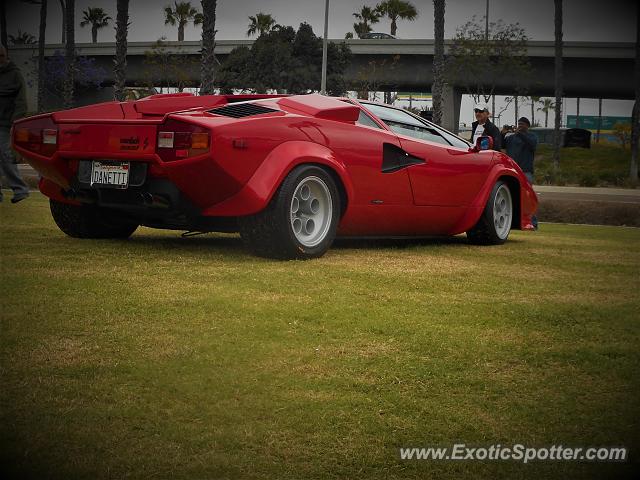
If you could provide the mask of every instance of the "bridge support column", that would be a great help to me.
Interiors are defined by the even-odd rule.
[[[458,133],[462,95],[461,90],[457,89],[453,86],[445,83],[443,90],[443,105],[442,126],[447,129],[455,133]]]

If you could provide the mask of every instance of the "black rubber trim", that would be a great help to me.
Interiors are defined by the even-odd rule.
[[[383,143],[383,154],[382,173],[392,173],[412,165],[425,164],[427,160],[411,155],[396,145],[389,143]]]

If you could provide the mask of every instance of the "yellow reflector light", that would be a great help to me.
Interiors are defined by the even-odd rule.
[[[207,149],[209,145],[209,133],[191,133],[191,149]]]

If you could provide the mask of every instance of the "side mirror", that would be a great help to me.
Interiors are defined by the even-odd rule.
[[[476,140],[475,149],[477,151],[487,150],[491,150],[493,147],[493,138],[489,136],[481,136]]]

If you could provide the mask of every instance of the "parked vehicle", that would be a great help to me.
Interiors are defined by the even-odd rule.
[[[396,37],[390,34],[379,32],[367,32],[369,33],[365,33],[360,36],[361,39],[396,39]]]
[[[280,95],[202,96],[173,94],[156,95],[132,102],[110,102],[27,118],[14,123],[12,144],[42,176],[39,188],[50,200],[52,216],[63,233],[80,238],[127,238],[141,225],[157,228],[197,231],[239,232],[249,249],[258,255],[280,258],[309,258],[323,256],[336,236],[411,236],[454,235],[465,232],[472,243],[499,244],[506,241],[511,229],[530,229],[538,198],[515,162],[503,153],[493,151],[490,137],[481,137],[476,146],[411,113],[385,105],[317,95],[286,96]]]

